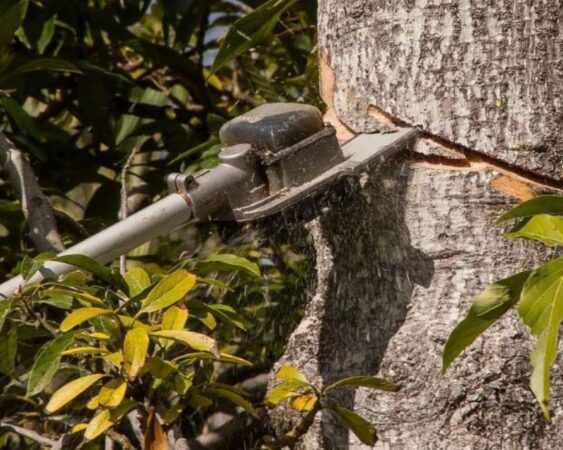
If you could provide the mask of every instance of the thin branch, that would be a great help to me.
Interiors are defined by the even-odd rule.
[[[65,247],[57,230],[54,212],[49,200],[41,190],[37,182],[33,171],[25,154],[14,145],[4,134],[0,132],[0,164],[8,174],[11,185],[16,192],[22,208],[24,215],[28,222],[30,231],[30,237],[39,252],[61,252]]]
[[[128,216],[129,209],[128,206],[128,182],[127,184],[128,173],[130,169],[134,159],[139,150],[139,146],[135,146],[130,153],[122,169],[121,174],[121,190],[120,219],[123,220]],[[126,255],[120,255],[120,270],[121,274],[124,274],[126,270]]]
[[[45,437],[34,431],[11,424],[3,422],[0,422],[0,428],[6,428],[10,429],[14,432],[24,437],[32,440],[42,445],[50,447],[54,447],[57,443],[57,441]]]

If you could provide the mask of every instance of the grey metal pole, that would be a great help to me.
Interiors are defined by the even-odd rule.
[[[119,256],[156,237],[167,234],[182,224],[188,222],[193,216],[192,208],[188,204],[185,197],[181,194],[174,193],[123,220],[96,234],[59,254],[58,256],[80,254],[88,256],[102,263],[108,263]],[[54,279],[75,269],[72,265],[57,262],[47,261],[41,268],[27,283],[33,283],[48,279]],[[0,284],[0,298],[11,296],[24,285],[23,277],[19,276]]]

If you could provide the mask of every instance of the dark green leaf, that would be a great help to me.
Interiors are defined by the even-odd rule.
[[[545,214],[558,215],[563,214],[563,196],[546,195],[544,196],[539,196],[522,203],[506,212],[498,219],[497,223],[501,223],[510,219],[528,217],[540,214]]]
[[[101,264],[95,260],[85,255],[64,255],[53,258],[53,261],[62,262],[87,271],[91,273],[102,280],[109,282],[107,283],[117,284],[122,287],[125,286],[125,283],[120,275],[115,273],[109,268]]]
[[[12,308],[12,300],[10,299],[0,299],[0,333],[6,319]]]
[[[343,421],[350,430],[357,436],[360,441],[366,445],[373,446],[377,440],[376,430],[374,426],[362,417],[350,410],[346,408],[336,406],[331,408]]]
[[[259,417],[257,412],[249,401],[242,397],[239,393],[229,390],[222,388],[211,387],[206,389],[204,393],[214,396],[222,397],[227,399],[235,404],[239,406],[256,418]]]
[[[530,275],[531,271],[525,271],[514,275],[505,279],[500,280],[490,285],[481,293],[476,297],[466,316],[455,328],[451,333],[446,343],[443,353],[443,366],[442,371],[445,372],[455,358],[481,334],[505,313],[509,309],[517,303],[524,284]]]
[[[12,328],[7,334],[0,335],[0,372],[4,374],[8,375],[12,373],[15,367],[15,363],[17,352],[17,333],[16,328]]]
[[[74,335],[71,333],[66,333],[49,342],[42,347],[35,359],[28,382],[26,396],[32,396],[40,393],[51,380],[58,370],[63,351],[71,345],[74,341]]]
[[[25,73],[37,71],[71,72],[76,73],[82,73],[73,63],[64,60],[53,58],[40,58],[42,59],[31,60],[17,67],[0,77],[0,86],[5,84],[9,81],[11,81]]]
[[[235,22],[230,29],[221,46],[213,64],[211,71],[213,73],[226,65],[235,58],[268,37],[272,32],[280,17],[284,12],[296,2],[296,0],[269,0],[261,5],[253,11]]]
[[[8,1],[4,0],[2,5],[0,5],[0,54],[10,42],[15,32],[21,25],[25,16],[28,5],[28,0],[12,1]]]
[[[398,387],[393,383],[385,379],[373,376],[355,376],[353,377],[345,378],[338,381],[329,386],[325,389],[325,393],[327,393],[331,390],[340,386],[363,387],[374,389],[394,392],[398,390]]]
[[[260,276],[260,271],[258,265],[245,258],[231,254],[218,254],[210,256],[199,264],[200,269],[206,272],[220,271],[225,272],[241,271],[256,276]]]

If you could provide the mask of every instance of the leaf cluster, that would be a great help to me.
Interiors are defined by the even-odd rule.
[[[530,381],[530,387],[540,405],[546,420],[550,420],[550,370],[557,356],[560,326],[563,319],[563,257],[559,257],[535,269],[521,272],[493,283],[477,296],[465,317],[450,334],[443,353],[443,371],[447,370],[457,356],[494,323],[512,308],[516,308],[519,317],[537,339],[535,346],[531,354],[531,364],[533,369]],[[498,223],[519,219],[518,223],[504,235],[507,239],[523,238],[540,242],[548,246],[563,246],[563,197],[559,196],[544,195],[536,197],[517,206],[506,212],[498,219]]]

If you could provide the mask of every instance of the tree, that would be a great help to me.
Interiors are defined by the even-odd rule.
[[[328,107],[326,118],[338,126],[343,140],[361,131],[386,131],[404,124],[422,127],[422,137],[404,156],[372,169],[357,183],[345,182],[337,188],[326,213],[309,225],[317,255],[317,287],[303,321],[293,334],[281,362],[297,366],[309,379],[325,385],[352,373],[377,373],[396,382],[402,388],[398,394],[372,393],[360,388],[336,399],[376,422],[381,448],[561,448],[561,369],[557,364],[552,374],[553,422],[547,425],[528,386],[531,369],[528,356],[533,342],[512,311],[463,353],[443,378],[441,355],[447,337],[474,298],[490,282],[548,260],[551,252],[534,244],[505,240],[493,223],[508,206],[542,193],[561,193],[561,89],[559,65],[561,59],[560,2],[525,3],[481,2],[474,1],[433,4],[425,2],[340,1],[327,0],[318,6],[322,96]],[[322,414],[304,438],[303,448],[363,448],[331,414]],[[273,416],[279,429],[287,427],[285,413]]]

